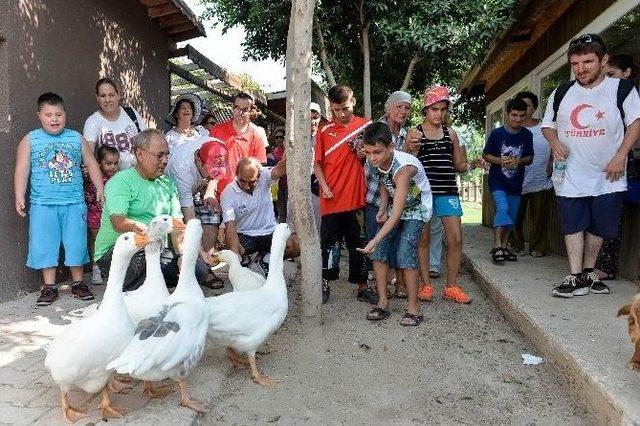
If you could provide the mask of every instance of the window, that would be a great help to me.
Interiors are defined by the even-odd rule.
[[[541,115],[544,114],[549,96],[559,85],[570,80],[571,74],[570,65],[566,63],[559,68],[541,79],[540,96],[540,105],[538,110]]]

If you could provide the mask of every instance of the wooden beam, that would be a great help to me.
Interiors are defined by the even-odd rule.
[[[168,66],[170,71],[181,78],[193,84],[218,96],[225,99],[229,100],[233,97],[233,93],[216,86],[209,81],[205,81],[193,75],[189,72],[183,69],[178,65],[168,61]]]
[[[263,106],[267,106],[267,100],[264,95],[257,93],[253,93],[243,89],[241,79],[237,76],[224,68],[216,64],[207,58],[191,46],[187,44],[187,56],[194,62],[210,74],[218,78],[239,91],[249,92],[254,98],[257,104]]]
[[[166,4],[167,2],[167,0],[140,0],[143,5],[147,7],[154,7],[162,4]]]
[[[172,15],[158,18],[158,21],[161,27],[165,28],[169,28],[177,26],[186,23],[190,23],[187,17],[181,14],[177,13]]]
[[[173,50],[172,49],[169,53],[169,58],[174,58],[178,57],[187,56],[187,49],[184,47]]]
[[[166,3],[164,4],[160,4],[156,6],[150,7],[148,9],[148,16],[153,19],[167,16],[175,14],[180,12],[173,3]]]
[[[190,22],[185,20],[184,23],[171,27],[168,29],[167,33],[171,35],[182,33],[193,30],[193,24]]]

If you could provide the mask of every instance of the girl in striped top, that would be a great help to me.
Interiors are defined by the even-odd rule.
[[[466,172],[471,169],[464,152],[460,147],[456,132],[444,124],[450,103],[450,95],[448,89],[442,86],[434,86],[427,89],[425,93],[423,113],[424,120],[418,128],[424,135],[419,142],[406,147],[407,151],[416,155],[423,165],[433,192],[433,220],[441,220],[446,235],[447,251],[447,279],[443,293],[444,298],[460,303],[469,303],[471,300],[457,283],[462,254],[462,236],[461,219],[462,213],[455,173]],[[421,235],[419,247],[420,272],[422,283],[419,293],[419,298],[425,301],[432,300],[434,290],[429,278],[429,252],[430,228]]]

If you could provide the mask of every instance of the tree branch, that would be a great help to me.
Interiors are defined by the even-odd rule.
[[[315,13],[313,19],[314,28],[318,42],[320,59],[326,76],[329,87],[332,87],[336,85],[336,81],[330,64],[320,25],[319,20]]]
[[[405,91],[407,90],[410,84],[413,73],[417,64],[420,60],[420,56],[419,53],[415,53],[410,62],[407,68],[407,70],[401,87],[400,90]]]

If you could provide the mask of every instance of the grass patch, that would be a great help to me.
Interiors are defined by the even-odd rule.
[[[462,222],[463,225],[474,225],[481,224],[482,218],[482,204],[478,202],[462,202],[462,207],[463,211]]]

